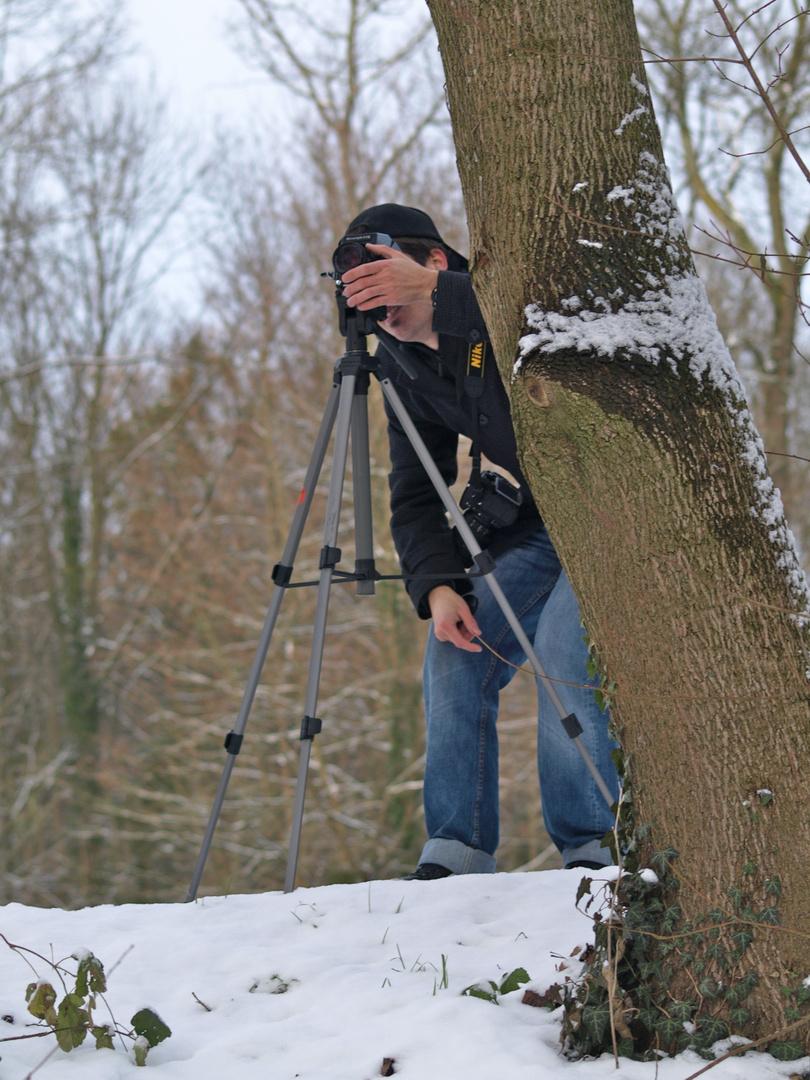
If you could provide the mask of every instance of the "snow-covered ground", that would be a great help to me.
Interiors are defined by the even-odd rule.
[[[406,1080],[543,1080],[565,1076],[585,1080],[617,1075],[612,1056],[572,1064],[559,1055],[559,1015],[521,1004],[525,986],[496,1004],[460,993],[471,984],[501,977],[519,966],[532,978],[527,987],[540,991],[578,968],[570,953],[591,940],[589,919],[575,910],[574,899],[582,871],[561,871],[457,877],[430,882],[378,881],[258,895],[205,898],[192,904],[104,906],[69,912],[10,905],[0,909],[0,932],[10,941],[58,961],[80,950],[92,950],[110,973],[106,1001],[122,1027],[141,1006],[151,1006],[172,1029],[172,1036],[150,1051],[146,1066],[160,1080],[363,1080],[380,1076],[384,1059],[393,1059],[394,1075]],[[131,1049],[96,1050],[91,1042],[67,1054],[59,1050],[37,1069],[54,1043],[51,1037],[0,1043],[0,1080],[60,1080],[114,1080],[137,1075]],[[0,943],[0,1038],[9,1039],[32,1032],[24,998],[26,986],[36,978],[19,955]],[[808,1072],[809,1060],[782,1064],[761,1053],[721,1062],[709,1074],[713,1080],[769,1080]],[[708,1064],[693,1053],[654,1064],[621,1060],[618,1075],[627,1080],[686,1080]],[[48,966],[35,959],[38,977],[51,977]]]

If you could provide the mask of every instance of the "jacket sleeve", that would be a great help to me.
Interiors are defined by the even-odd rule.
[[[390,454],[392,465],[389,476],[392,536],[399,556],[408,593],[420,617],[424,619],[431,618],[427,600],[429,592],[440,584],[448,584],[463,596],[472,591],[472,585],[466,577],[464,564],[458,554],[444,506],[398,419],[386,400]],[[442,425],[415,417],[412,411],[408,410],[430,455],[449,487],[456,480],[458,435]]]
[[[487,329],[468,274],[448,271],[439,271],[436,290],[433,329],[437,333],[472,341],[489,340]]]
[[[389,475],[392,535],[400,560],[408,593],[420,618],[430,618],[427,600],[429,592],[439,584],[451,585],[462,596],[472,593],[472,584],[466,575],[464,563],[458,553],[444,506],[395,414],[386,400],[391,468]],[[433,328],[438,334],[474,342],[489,338],[468,274],[440,270],[436,289]],[[453,484],[457,476],[458,434],[436,417],[435,421],[423,418],[430,408],[408,408],[409,393],[404,389],[402,401],[448,487]],[[387,356],[382,345],[377,355]]]

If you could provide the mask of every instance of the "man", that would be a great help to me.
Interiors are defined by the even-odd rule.
[[[473,440],[473,483],[480,483],[477,454],[508,471],[518,481],[522,500],[513,523],[498,529],[487,548],[497,561],[496,577],[568,710],[575,713],[583,727],[582,740],[610,790],[619,797],[606,717],[597,706],[586,675],[587,654],[576,601],[519,467],[507,394],[499,378],[463,257],[444,244],[433,222],[423,211],[388,203],[364,211],[350,224],[347,234],[378,232],[391,236],[399,249],[369,244],[377,259],[346,272],[342,279],[348,304],[364,311],[385,306],[386,316],[380,327],[406,346],[410,370],[407,375],[383,345],[379,351],[383,376],[391,379],[447,484],[455,482],[459,433]],[[424,662],[424,695],[427,725],[424,807],[429,838],[412,878],[423,880],[463,873],[494,872],[499,835],[497,718],[499,695],[525,657],[485,581],[464,576],[466,560],[449,524],[440,499],[394,413],[388,408],[390,454],[391,528],[411,598],[420,617],[433,619]],[[601,841],[614,822],[606,802],[543,688],[538,686],[538,766],[545,826],[568,867],[600,868],[611,861]],[[499,659],[475,640],[480,637],[507,662]]]

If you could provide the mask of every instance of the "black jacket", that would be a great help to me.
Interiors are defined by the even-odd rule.
[[[433,328],[439,335],[439,352],[411,342],[404,347],[417,379],[411,379],[382,344],[378,350],[382,378],[390,378],[448,486],[457,478],[458,435],[476,439],[474,394],[481,386],[466,381],[469,348],[488,341],[487,331],[467,273],[439,272]],[[449,584],[464,596],[471,591],[442,503],[394,413],[386,401],[391,464],[390,478],[391,529],[409,594],[420,617],[430,618],[426,595],[439,584]],[[515,524],[500,531],[488,548],[494,557],[543,525],[518,463],[509,402],[488,344],[482,392],[478,407],[478,449],[489,461],[509,471],[521,487],[523,502]]]

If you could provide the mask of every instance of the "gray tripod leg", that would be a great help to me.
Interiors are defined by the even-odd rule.
[[[334,569],[340,558],[340,552],[336,545],[350,433],[355,403],[355,374],[343,375],[341,383],[324,532],[324,545],[322,553],[305,702],[305,712],[301,729],[301,746],[284,891],[290,892],[294,890],[311,748],[314,737],[321,729],[321,722],[316,716],[318,693],[322,664],[330,590]]]
[[[488,553],[482,551],[423,441],[390,380],[382,379],[381,385],[386,398],[396,414],[407,436],[479,570],[482,574],[550,699],[566,732],[574,742],[609,807],[613,806],[615,800],[581,739],[582,728],[575,714],[568,714],[553,684],[544,669],[534,649],[493,573],[495,565]]]
[[[186,899],[186,903],[195,900],[236,757],[241,748],[245,729],[284,594],[286,585],[290,578],[295,557],[305,525],[338,410],[340,385],[335,383],[330,392],[305,478],[304,484],[281,560],[274,572],[275,586],[234,727],[228,734],[225,741],[227,757]]]
[[[357,595],[373,595],[375,591],[373,544],[373,526],[371,508],[370,464],[367,395],[368,378],[361,389],[356,385],[355,390],[351,440],[352,452],[352,473],[355,528],[355,574],[367,576],[357,581]]]

